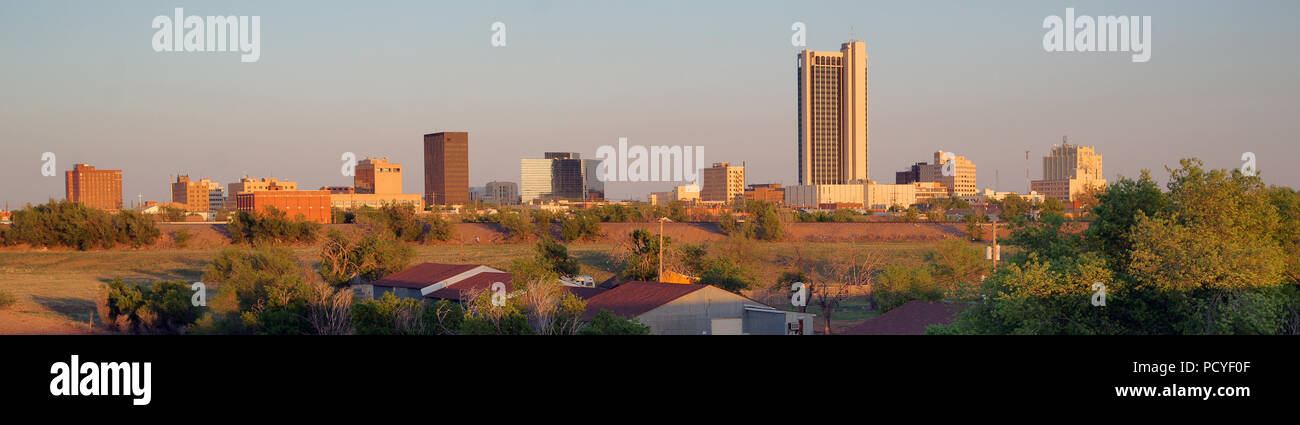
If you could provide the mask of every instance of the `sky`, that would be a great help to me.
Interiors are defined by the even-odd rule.
[[[869,70],[870,178],[892,184],[895,173],[941,149],[966,156],[978,166],[977,187],[1025,192],[1026,150],[1032,179],[1041,178],[1042,158],[1064,135],[1103,154],[1105,177],[1134,176],[1149,168],[1160,182],[1182,157],[1197,157],[1213,168],[1241,168],[1243,152],[1253,152],[1265,182],[1300,188],[1300,118],[1299,1],[862,1],[842,2],[710,1],[22,1],[0,0],[0,199],[11,207],[63,198],[63,173],[78,162],[123,171],[125,200],[170,201],[169,177],[179,173],[229,184],[244,175],[295,180],[303,188],[352,184],[341,172],[344,151],[403,163],[405,192],[423,193],[422,135],[439,131],[469,131],[471,187],[495,180],[519,181],[519,160],[552,151],[573,151],[593,159],[598,146],[618,144],[704,146],[706,162],[745,163],[748,182],[796,184],[796,79],[792,24],[801,21],[807,28],[807,49],[836,51],[850,37],[866,42]],[[1152,17],[1151,61],[1134,64],[1127,53],[1046,52],[1042,46],[1045,16],[1064,16],[1068,6],[1079,15],[1140,15]],[[187,15],[261,16],[261,58],[241,64],[238,53],[154,52],[152,20],[181,6]],[[610,183],[607,198],[639,199],[672,183]],[[56,176],[41,175],[43,152],[56,153]],[[506,46],[492,46],[493,22],[506,24]]]

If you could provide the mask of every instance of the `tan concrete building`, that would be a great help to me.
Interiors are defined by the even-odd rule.
[[[1103,163],[1102,156],[1095,153],[1094,148],[1090,146],[1070,145],[1066,136],[1061,145],[1054,145],[1050,153],[1043,158],[1043,179],[1030,182],[1032,190],[1067,203],[1075,201],[1079,195],[1087,191],[1090,187],[1103,188],[1108,184],[1103,173]]]
[[[700,192],[700,200],[708,202],[720,202],[729,203],[743,197],[745,185],[745,171],[743,166],[732,166],[726,161],[712,164],[712,167],[701,170],[702,181],[703,185]]]
[[[960,198],[977,207],[986,205],[992,201],[1000,201],[1004,199],[1008,196],[1014,194],[1032,203],[1040,203],[1046,199],[1044,195],[1033,190],[1028,194],[1024,194],[1013,192],[998,192],[992,189],[985,189],[976,195],[962,196]]]
[[[950,198],[949,189],[938,182],[915,182],[913,185],[915,189],[916,203],[924,203],[932,199],[941,198]]]
[[[205,178],[198,181],[192,181],[188,175],[177,175],[171,184],[172,196],[172,203],[180,205],[188,212],[207,212],[222,208],[224,197],[220,184]]]
[[[919,169],[921,182],[937,182],[947,188],[949,197],[966,196],[977,194],[976,181],[976,165],[963,156],[953,154],[953,174],[944,176],[945,161],[944,156],[951,153],[940,150],[934,153],[934,163],[921,165]]]
[[[653,192],[647,196],[647,201],[650,205],[655,206],[666,204],[676,201],[692,204],[701,199],[701,191],[699,186],[692,184],[690,185],[675,186],[673,190],[662,192]]]
[[[904,209],[917,203],[916,198],[916,184],[879,184],[872,182],[866,185],[865,201],[864,205],[868,208],[882,210],[886,210],[894,206],[898,206]]]
[[[423,143],[424,149],[424,202],[428,205],[463,205],[469,203],[468,132],[440,132],[425,135]]]
[[[805,50],[798,54],[798,180],[800,185],[829,185],[863,183],[868,179],[868,68],[864,42],[851,41],[842,44],[840,52],[828,52]]]
[[[350,209],[363,207],[380,208],[386,205],[410,205],[418,211],[423,211],[423,194],[409,194],[395,193],[373,194],[351,193],[329,193],[329,201],[331,208]]]
[[[122,191],[122,170],[98,170],[87,164],[75,164],[73,169],[65,172],[65,199],[92,207],[107,210],[120,210],[123,204]]]
[[[297,190],[298,186],[296,182],[290,181],[280,181],[274,178],[261,178],[255,179],[244,175],[238,182],[228,184],[227,197],[227,208],[235,211],[238,207],[236,198],[238,194],[248,192],[286,190]]]
[[[402,164],[388,162],[388,158],[365,158],[357,164],[354,176],[354,186],[350,188],[332,187],[320,188],[329,192],[329,203],[332,208],[351,209],[364,207],[379,208],[388,205],[409,205],[418,210],[424,210],[424,194],[402,194]]]
[[[365,158],[356,165],[354,177],[355,194],[402,194],[402,164],[388,162],[388,158]]]
[[[787,206],[798,208],[819,208],[824,204],[864,205],[866,189],[866,184],[844,184],[842,185],[798,185],[784,188],[785,202]]]

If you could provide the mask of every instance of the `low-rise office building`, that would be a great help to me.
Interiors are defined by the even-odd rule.
[[[332,223],[331,195],[328,191],[318,190],[265,190],[239,193],[235,197],[237,211],[265,213],[269,208],[274,208],[285,213],[286,217],[292,219],[300,216],[306,220],[324,224]]]
[[[798,208],[819,208],[823,204],[855,204],[860,206],[864,204],[865,184],[841,184],[831,185],[797,185],[784,188],[784,201],[787,206]]]

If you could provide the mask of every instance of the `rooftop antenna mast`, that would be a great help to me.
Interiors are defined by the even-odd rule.
[[[1026,173],[1026,189],[1028,194],[1032,190],[1031,186],[1030,173],[1030,150],[1025,150],[1026,165],[1025,169]]]

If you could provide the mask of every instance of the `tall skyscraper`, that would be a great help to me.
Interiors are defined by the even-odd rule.
[[[865,183],[868,178],[868,70],[865,43],[858,41],[843,43],[840,52],[802,51],[798,56],[798,169],[800,185],[848,184]]]
[[[75,164],[74,169],[65,172],[65,187],[66,199],[86,205],[90,207],[108,210],[120,210],[123,204],[122,191],[122,170],[97,170],[92,166],[85,164]]]
[[[424,135],[424,179],[425,183],[424,200],[427,205],[463,205],[469,203],[468,136],[468,132],[440,132]]]
[[[525,203],[535,200],[567,200],[600,199],[604,198],[604,183],[597,178],[596,168],[601,161],[580,158],[579,153],[567,152],[544,152],[544,158],[538,159],[529,158],[521,159],[521,200]]]
[[[1043,158],[1043,179],[1030,182],[1032,190],[1068,203],[1076,200],[1078,196],[1090,187],[1103,188],[1107,183],[1103,176],[1102,165],[1102,156],[1095,153],[1094,147],[1069,144],[1068,137],[1063,137],[1063,144],[1053,146],[1050,153]]]

